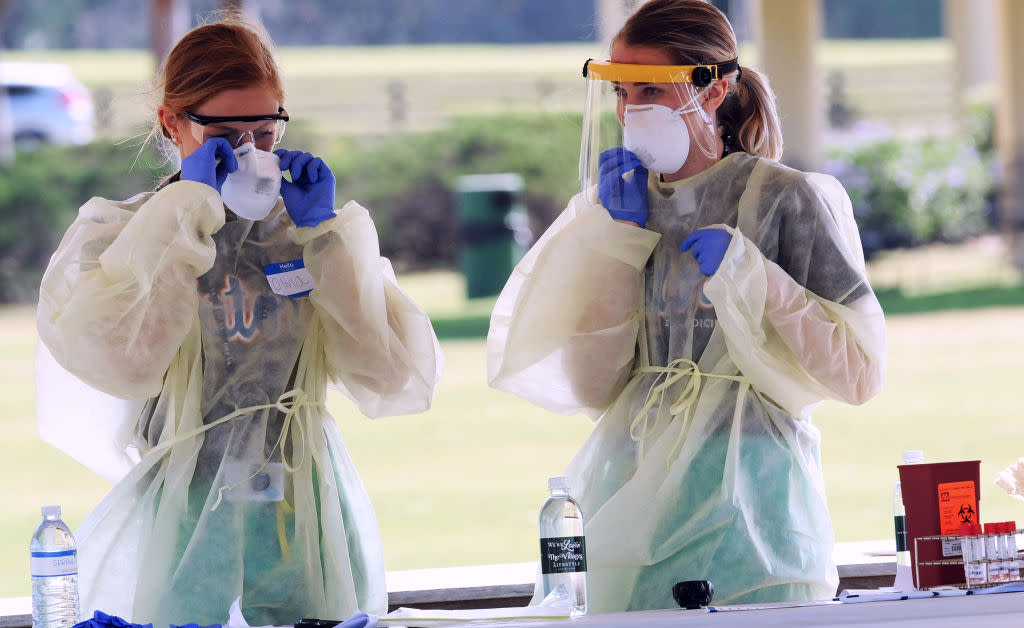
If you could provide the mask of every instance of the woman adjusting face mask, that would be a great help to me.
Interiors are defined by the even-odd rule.
[[[407,415],[429,408],[444,360],[428,316],[398,286],[368,210],[355,201],[335,206],[336,180],[326,161],[300,149],[275,149],[287,120],[284,88],[268,32],[247,14],[228,10],[222,18],[188,31],[166,56],[158,76],[159,101],[151,134],[181,167],[153,189],[122,200],[94,197],[85,203],[51,261],[41,285],[37,387],[52,404],[38,408],[41,436],[117,484],[77,530],[81,606],[152,625],[222,625],[233,606],[254,626],[291,625],[300,617],[345,617],[357,612],[385,614],[388,604],[380,535],[371,503],[325,402],[329,385],[339,390],[366,416]]]
[[[232,116],[206,116],[187,111],[182,114],[189,121],[192,136],[200,145],[210,138],[221,137],[231,144],[237,163],[237,169],[228,173],[221,187],[221,197],[227,207],[240,217],[249,220],[261,220],[267,217],[277,201],[281,185],[280,159],[271,151],[281,141],[289,116],[281,106],[276,113],[264,115]]]
[[[583,69],[587,80],[587,98],[584,114],[584,134],[580,168],[581,189],[587,189],[598,182],[602,154],[619,146],[636,156],[644,168],[664,175],[665,181],[682,178],[705,168],[721,156],[722,142],[717,133],[713,112],[724,93],[718,83],[722,76],[738,67],[736,59],[709,65],[672,65],[666,55],[647,49],[617,45],[613,50],[613,62],[589,60]]]
[[[666,174],[674,173],[684,165],[690,150],[690,132],[682,116],[689,113],[698,113],[711,128],[711,118],[697,102],[700,94],[695,94],[690,103],[685,106],[674,109],[659,104],[637,105],[626,105],[623,114],[623,147],[637,155],[643,165],[651,171]]]
[[[587,603],[590,612],[613,613],[678,607],[672,583],[684,580],[713,583],[715,604],[754,604],[832,599],[839,583],[820,455],[820,434],[809,419],[814,409],[826,398],[859,405],[882,390],[885,368],[885,320],[869,284],[850,199],[836,179],[819,173],[805,173],[780,163],[782,139],[774,97],[764,76],[753,68],[738,66],[736,36],[725,15],[706,0],[646,0],[612,38],[610,61],[589,61],[580,172],[581,189],[517,265],[493,307],[487,341],[488,383],[554,413],[583,413],[595,420],[594,428],[565,470],[586,520]],[[537,577],[532,605],[542,603],[548,593],[545,578]]]

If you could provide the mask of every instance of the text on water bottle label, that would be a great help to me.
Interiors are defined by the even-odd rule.
[[[76,550],[64,550],[62,551],[52,552],[32,551],[30,558],[30,569],[32,577],[49,577],[73,575],[77,575],[77,557]]]
[[[549,537],[540,539],[541,561],[542,574],[583,572],[587,571],[586,564],[585,537],[581,536],[573,536],[571,537]]]

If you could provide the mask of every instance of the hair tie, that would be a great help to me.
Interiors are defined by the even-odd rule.
[[[723,149],[721,157],[722,159],[737,150],[733,136],[729,134],[722,135]]]
[[[737,69],[737,74],[735,80],[736,83],[739,83],[741,79],[742,73],[742,68],[738,66]]]

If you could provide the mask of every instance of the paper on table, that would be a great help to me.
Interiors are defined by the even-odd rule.
[[[402,607],[383,616],[369,615],[365,628],[376,628],[396,624],[401,625],[408,624],[410,620],[426,622],[432,627],[441,628],[446,626],[461,625],[471,622],[486,620],[495,621],[529,619],[569,619],[569,607],[567,598],[553,597],[538,606],[450,610],[419,609]],[[275,628],[271,626],[250,627],[240,609],[240,598],[236,598],[230,607],[228,621],[222,628]]]
[[[410,620],[428,622],[431,627],[456,626],[471,622],[487,620],[490,626],[494,622],[543,619],[550,620],[569,619],[571,603],[562,586],[550,593],[540,604],[535,606],[448,610],[442,609],[431,609],[427,610],[403,607],[377,618],[378,626],[386,626],[406,623]]]
[[[970,590],[973,595],[980,595],[1000,593],[1017,592],[1024,591],[1024,582],[1013,582],[1009,583],[991,587],[987,587]]]
[[[411,620],[430,621],[430,626],[443,626],[447,624],[459,624],[467,622],[485,620],[547,619],[570,619],[567,609],[550,609],[537,606],[528,607],[515,607],[447,610],[441,609],[419,609],[402,607],[377,619],[379,625],[386,626],[392,623],[407,622]]]
[[[722,612],[743,611],[800,607],[834,605],[840,602],[833,600],[819,600],[821,601],[797,602],[785,602],[771,603],[730,605],[718,606],[713,605],[706,608],[710,612]]]
[[[843,603],[856,603],[900,600],[935,597],[939,594],[930,590],[924,590],[920,591],[916,590],[903,591],[892,589],[844,589],[836,599]]]
[[[258,627],[250,627],[242,614],[240,607],[240,596],[233,601],[230,607],[228,621],[222,628],[270,628],[266,626]]]

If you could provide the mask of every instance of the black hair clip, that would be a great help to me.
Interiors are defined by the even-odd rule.
[[[699,88],[707,87],[714,81],[721,79],[724,75],[739,69],[738,57],[728,61],[714,64],[698,64],[691,72],[691,80],[692,84]]]
[[[708,606],[711,602],[714,592],[714,585],[709,581],[699,580],[677,582],[672,589],[673,597],[679,606],[686,609],[697,609]]]
[[[313,618],[304,618],[294,624],[294,628],[332,628],[340,624],[345,620],[328,620]]]
[[[594,59],[591,58],[586,61],[583,66],[582,73],[583,77],[587,77],[588,75],[588,67],[589,63]]]

